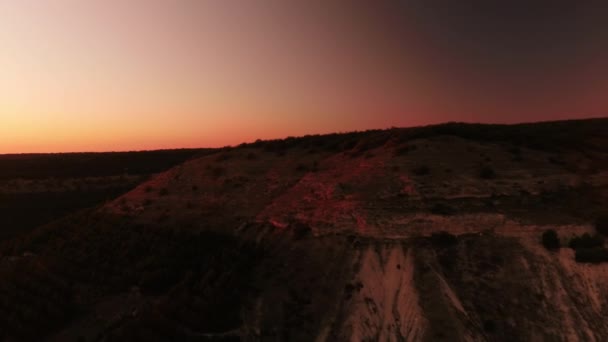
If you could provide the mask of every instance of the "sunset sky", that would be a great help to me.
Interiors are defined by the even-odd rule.
[[[603,1],[474,1],[435,0],[371,1],[306,0],[0,0],[0,153],[129,150],[220,146],[267,138],[457,121],[504,123],[605,116],[608,103],[608,4]]]

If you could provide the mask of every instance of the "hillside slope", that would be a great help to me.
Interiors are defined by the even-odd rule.
[[[35,154],[24,154],[0,155],[0,241],[24,234],[37,227],[83,209],[97,206],[130,190],[147,179],[150,175],[165,171],[190,159],[212,151],[209,149],[184,149],[180,150],[170,150],[127,152]]]
[[[186,162],[143,183],[134,190],[100,208],[39,229],[24,238],[11,240],[2,247],[1,275],[0,334],[3,338],[64,340],[82,337],[91,340],[266,340],[326,341],[347,340],[480,340],[606,340],[608,336],[608,263],[578,263],[572,250],[565,247],[572,236],[594,232],[593,221],[605,212],[608,198],[608,119],[506,126],[457,124],[297,138],[241,145]],[[547,228],[557,231],[565,248],[550,252],[541,245],[541,235]]]

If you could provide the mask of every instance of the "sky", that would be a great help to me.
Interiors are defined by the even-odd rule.
[[[245,141],[311,134],[431,124],[449,121],[508,123],[606,116],[608,79],[608,3],[602,1],[502,1],[404,0],[400,1],[278,0],[0,0],[0,153],[91,151],[111,151],[235,145]]]

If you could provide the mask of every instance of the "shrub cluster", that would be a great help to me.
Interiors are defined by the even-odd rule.
[[[312,233],[312,229],[308,224],[301,222],[297,221],[290,224],[292,231],[293,229],[294,239],[299,240],[312,236],[313,232]]]
[[[577,262],[594,263],[599,263],[608,261],[608,250],[602,247],[595,247],[593,248],[580,248],[576,249],[575,255],[575,259]]]
[[[542,242],[544,247],[549,250],[554,250],[559,249],[561,245],[559,237],[555,230],[550,229],[545,231],[542,235]]]
[[[428,175],[432,172],[431,171],[429,167],[425,165],[421,165],[412,169],[412,173],[413,173],[418,176]]]
[[[319,165],[317,161],[313,161],[311,164],[303,163],[298,163],[295,169],[298,172],[317,172],[319,167]]]
[[[569,242],[569,247],[575,250],[575,260],[578,262],[595,263],[599,263],[608,261],[608,250],[603,247],[604,241],[603,237],[599,235],[591,235],[587,233],[573,238]]]
[[[433,214],[440,215],[444,215],[446,216],[455,214],[456,212],[455,208],[447,204],[443,203],[436,203],[431,207],[431,211]]]
[[[401,146],[397,148],[394,152],[394,155],[397,156],[402,156],[408,154],[408,153],[417,149],[417,146],[415,145],[406,144],[408,145]]]
[[[493,168],[490,168],[492,167],[485,165],[487,166],[482,166],[479,172],[479,174],[480,178],[485,179],[492,179],[496,178],[496,173]]]
[[[438,247],[448,247],[458,244],[458,237],[445,231],[441,231],[439,232],[433,232],[431,235],[430,239],[433,245],[437,246]]]
[[[590,248],[595,248],[603,246],[604,240],[601,236],[597,235],[591,235],[587,233],[582,235],[572,238],[569,243],[569,247],[573,249]]]
[[[569,247],[575,250],[575,259],[577,262],[592,263],[608,262],[608,249],[604,248],[604,239],[600,234],[592,235],[586,233],[582,235],[573,237],[569,242]],[[542,242],[544,247],[549,250],[555,250],[561,248],[561,243],[558,235],[554,230],[550,229],[542,233]]]
[[[216,161],[221,162],[226,161],[232,158],[234,156],[227,151],[222,151],[215,159]]]
[[[608,214],[607,214],[600,216],[596,221],[595,228],[596,226],[596,231],[600,234],[605,235],[603,236],[608,236]]]

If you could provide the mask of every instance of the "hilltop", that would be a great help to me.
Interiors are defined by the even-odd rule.
[[[605,216],[608,201],[608,118],[513,125],[488,125],[459,123],[262,141],[210,151],[142,181],[134,189],[100,206],[38,228],[23,236],[5,241],[0,249],[0,316],[0,339],[35,340],[41,334],[52,341],[81,338],[88,340],[315,340],[324,341],[347,340],[544,340],[555,339],[606,340],[608,325],[604,319],[608,306],[608,265],[603,258],[586,258],[588,251],[603,253],[603,239],[597,235],[593,248],[568,248],[570,240],[586,233],[596,236],[597,220]],[[548,230],[556,231],[561,249],[544,248],[541,237]]]

